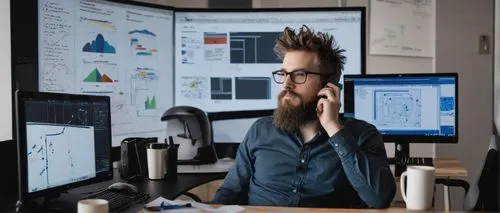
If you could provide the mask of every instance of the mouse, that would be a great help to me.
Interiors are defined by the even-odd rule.
[[[131,184],[122,182],[112,183],[108,188],[108,190],[113,190],[130,193],[139,193],[139,191],[137,187]]]

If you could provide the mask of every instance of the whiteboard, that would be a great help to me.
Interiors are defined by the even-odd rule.
[[[370,54],[375,55],[390,55],[405,56],[428,57],[433,57],[434,53],[435,17],[435,0],[371,0],[370,35]]]

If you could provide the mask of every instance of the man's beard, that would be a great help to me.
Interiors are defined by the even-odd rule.
[[[316,106],[317,108],[317,100],[309,102],[305,102],[303,98],[299,95],[293,92],[288,90],[284,90],[279,94],[278,99],[278,108],[274,112],[274,123],[276,127],[282,130],[289,132],[296,132],[300,126],[306,123],[317,119]],[[293,96],[294,98],[298,98],[300,101],[299,105],[295,106],[289,103],[295,100],[290,100],[282,101],[283,97],[287,94]]]

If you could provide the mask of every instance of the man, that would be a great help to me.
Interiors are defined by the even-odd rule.
[[[352,208],[356,207],[381,208],[388,207],[394,197],[396,189],[394,178],[389,168],[382,138],[377,129],[372,125],[364,121],[339,117],[340,101],[340,88],[331,83],[327,83],[327,79],[333,77],[338,82],[346,59],[342,54],[345,51],[339,48],[332,36],[320,32],[316,34],[306,26],[302,26],[297,33],[288,27],[282,32],[274,50],[283,60],[280,70],[273,72],[274,81],[283,85],[279,95],[278,106],[273,117],[262,118],[255,122],[249,130],[237,153],[235,167],[230,170],[212,202],[223,204],[240,204],[270,206],[296,206]]]

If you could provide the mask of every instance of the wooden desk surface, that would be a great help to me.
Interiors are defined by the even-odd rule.
[[[453,158],[436,158],[432,161],[434,161],[434,166],[436,169],[436,178],[446,178],[467,177],[468,173],[464,166],[462,166],[460,162],[457,159]],[[392,170],[393,168],[394,170],[394,165],[390,165]],[[396,177],[397,179],[400,177]]]
[[[444,211],[436,210],[432,209],[428,211],[414,211],[408,210],[404,208],[399,208],[377,209],[346,209],[324,208],[299,208],[293,207],[295,208],[285,207],[271,207],[249,206],[241,206],[246,209],[244,212],[254,213],[267,212],[301,212],[324,213],[328,212],[339,213],[347,213],[364,212],[368,212],[379,213],[377,212],[386,213],[400,213],[413,212],[413,213],[417,212],[421,213],[432,212],[446,212]],[[457,211],[460,212],[462,211]]]
[[[436,177],[444,178],[449,177],[467,177],[468,173],[466,169],[461,164],[457,159],[453,158],[435,158],[434,161],[434,166],[436,169]]]

